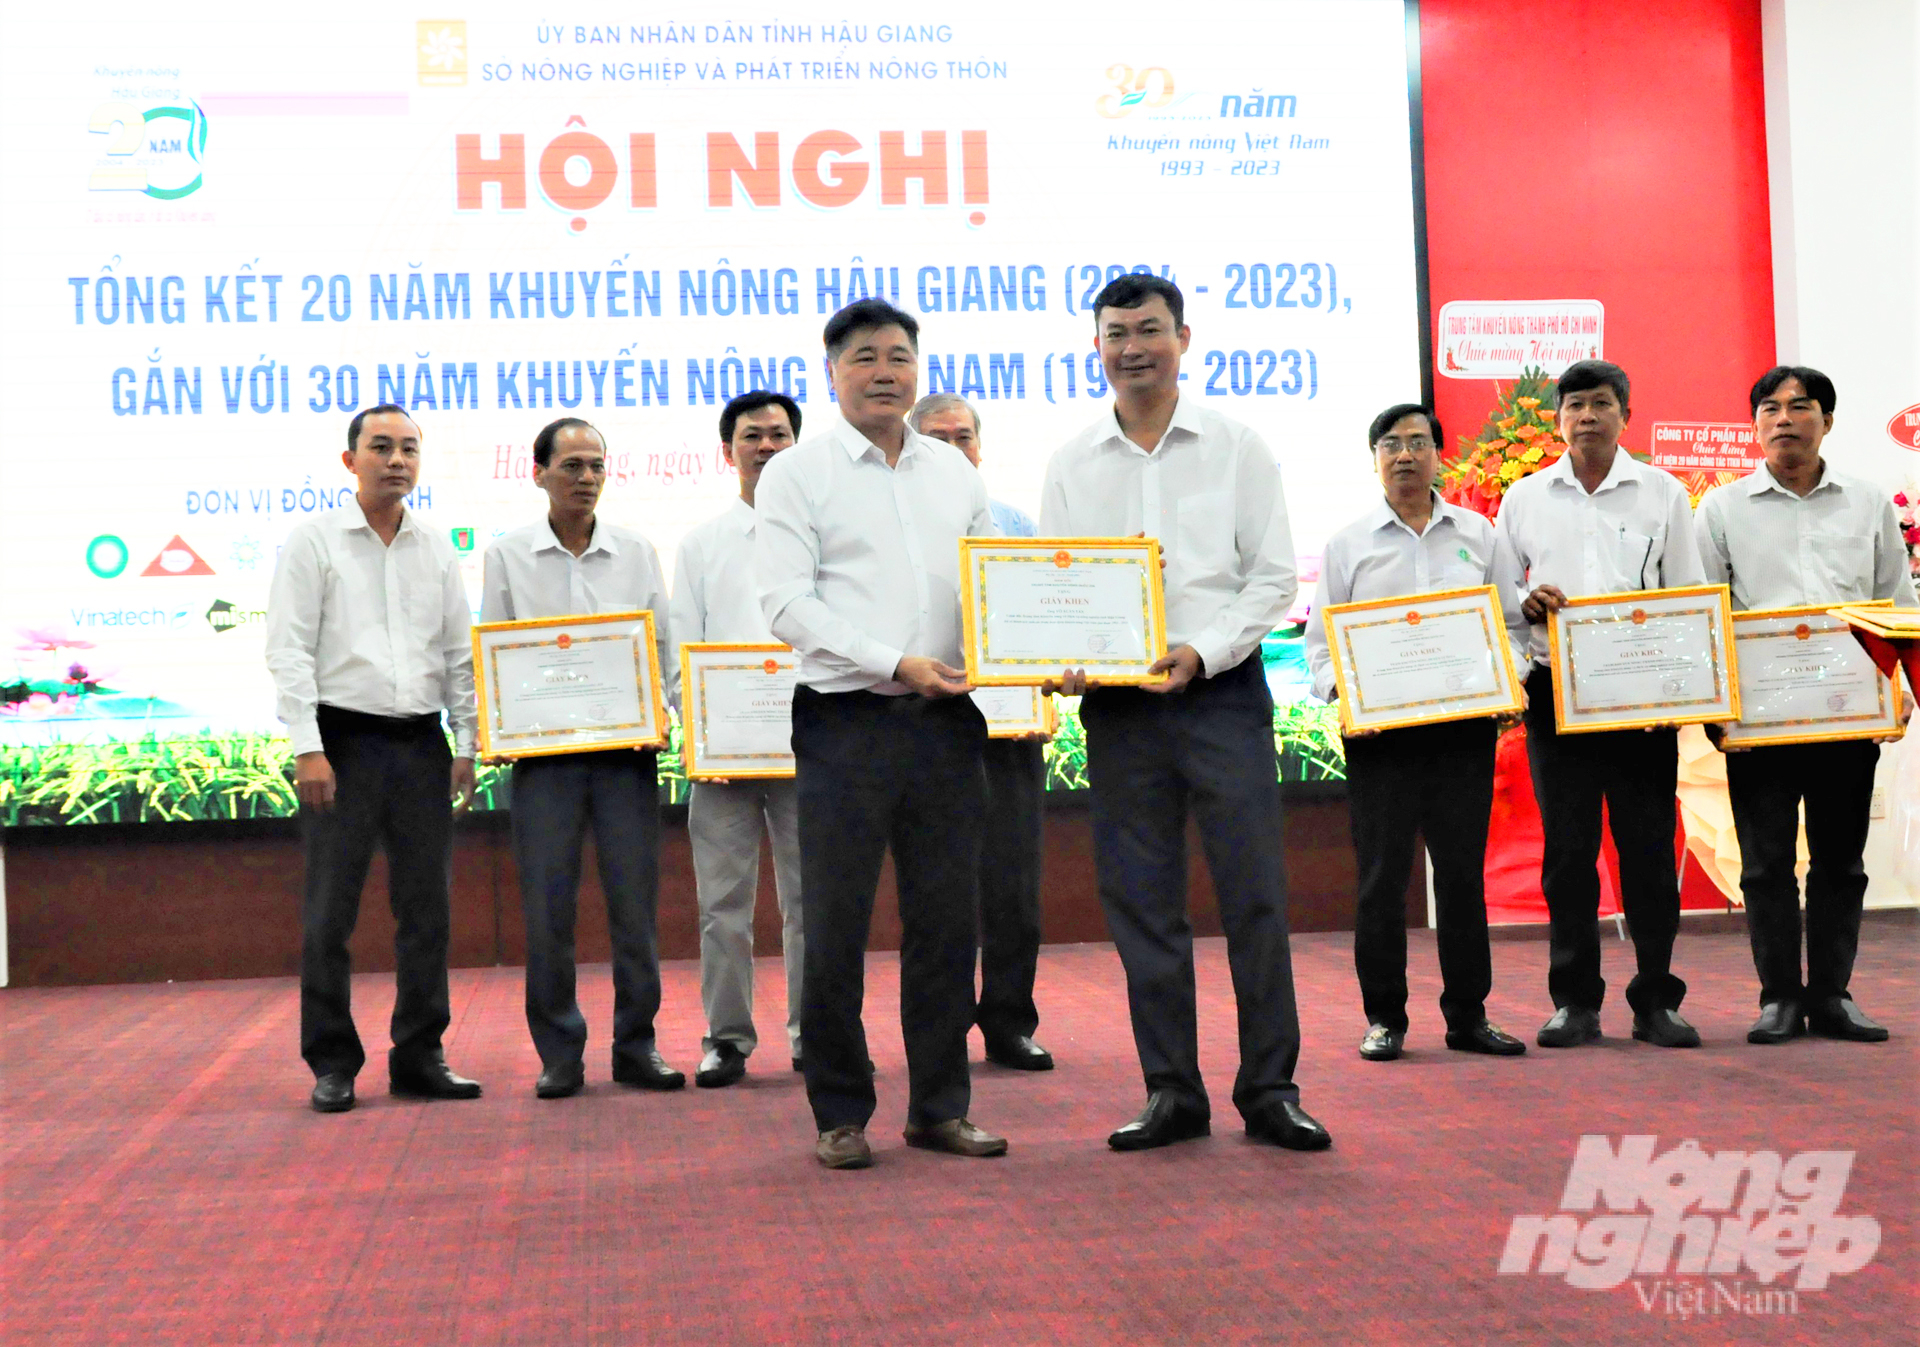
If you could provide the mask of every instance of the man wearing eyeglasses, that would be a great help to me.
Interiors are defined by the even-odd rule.
[[[1545,840],[1541,884],[1550,915],[1549,990],[1557,1010],[1535,1036],[1541,1047],[1570,1048],[1601,1038],[1600,1007],[1604,997],[1598,917],[1602,806],[1619,855],[1622,904],[1638,965],[1625,993],[1633,1014],[1633,1037],[1664,1047],[1698,1047],[1699,1033],[1677,1012],[1687,987],[1669,967],[1679,924],[1679,888],[1674,848],[1677,735],[1675,726],[1559,735],[1547,638],[1547,616],[1569,598],[1705,584],[1687,491],[1671,473],[1635,461],[1618,443],[1629,419],[1629,377],[1618,365],[1592,359],[1570,365],[1557,381],[1557,425],[1568,450],[1554,465],[1518,482],[1505,495],[1496,529],[1495,581],[1503,596],[1521,598],[1520,614],[1531,627],[1526,721],[1529,762]]]
[[[1526,1045],[1487,1021],[1484,1004],[1492,985],[1484,893],[1484,860],[1493,793],[1496,723],[1489,717],[1379,731],[1358,731],[1345,738],[1352,837],[1360,874],[1355,927],[1355,963],[1368,1025],[1358,1053],[1372,1062],[1399,1058],[1408,1028],[1404,897],[1415,859],[1415,834],[1424,839],[1433,867],[1437,951],[1443,980],[1440,1002],[1449,1049],[1504,1057],[1524,1053]],[[1490,584],[1494,528],[1481,514],[1445,503],[1434,489],[1442,432],[1431,407],[1399,403],[1375,417],[1367,433],[1385,499],[1328,541],[1305,638],[1316,696],[1332,701],[1337,693],[1323,612],[1327,606]]]
[[[680,1089],[685,1075],[667,1065],[656,1048],[654,1022],[662,996],[656,946],[658,792],[654,750],[613,749],[518,760],[513,767],[511,806],[513,844],[527,934],[526,1015],[543,1066],[534,1091],[542,1100],[567,1097],[583,1090],[587,1026],[576,999],[575,924],[582,847],[587,826],[593,826],[600,878],[607,902],[615,993],[611,1075],[616,1083],[651,1090]],[[547,518],[501,536],[485,553],[482,619],[491,622],[650,609],[663,682],[670,698],[677,687],[678,665],[669,631],[668,599],[655,549],[641,534],[596,518],[597,503],[607,478],[606,445],[599,431],[583,420],[566,416],[544,427],[533,441],[534,481],[548,496]]]

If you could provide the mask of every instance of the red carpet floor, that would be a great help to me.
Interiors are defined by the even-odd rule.
[[[830,1174],[814,1165],[802,1085],[777,1040],[740,1087],[658,1096],[610,1086],[603,1053],[611,1003],[603,966],[582,970],[584,1003],[595,1031],[586,1096],[539,1103],[515,968],[455,973],[450,1060],[488,1088],[478,1103],[404,1104],[383,1094],[383,1068],[364,1072],[361,1109],[333,1118],[306,1110],[294,984],[284,980],[0,992],[4,1029],[4,1338],[7,1343],[1013,1343],[1331,1343],[1912,1342],[1920,1316],[1915,1245],[1919,925],[1870,920],[1854,986],[1863,1006],[1895,1028],[1892,1043],[1746,1046],[1753,976],[1743,935],[1684,933],[1677,962],[1707,1046],[1691,1053],[1633,1044],[1616,993],[1602,1046],[1498,1062],[1440,1048],[1432,940],[1414,934],[1415,1025],[1408,1059],[1364,1064],[1353,1053],[1363,1027],[1344,934],[1299,936],[1295,949],[1306,1042],[1299,1072],[1306,1104],[1335,1134],[1331,1153],[1296,1155],[1247,1142],[1230,1107],[1234,1019],[1221,943],[1201,942],[1202,1052],[1215,1096],[1215,1136],[1146,1155],[1111,1154],[1102,1138],[1141,1103],[1116,956],[1105,946],[1049,947],[1041,963],[1042,1040],[1061,1061],[1049,1076],[976,1068],[973,1118],[1012,1139],[1008,1159],[976,1162],[904,1149],[904,1082],[894,957],[872,957],[868,1011],[881,1095],[873,1170]],[[1766,1314],[1681,1313],[1687,1279],[1641,1277],[1608,1290],[1578,1289],[1559,1277],[1495,1275],[1511,1220],[1556,1212],[1580,1134],[1656,1133],[1661,1151],[1689,1137],[1708,1150],[1857,1151],[1839,1213],[1877,1217],[1882,1242],[1871,1263]],[[1494,1018],[1529,1039],[1546,1011],[1543,943],[1496,942]],[[669,967],[660,1037],[671,1061],[692,1069],[700,1031],[695,967]],[[391,979],[358,979],[356,1011],[371,1046],[383,1036]],[[778,961],[760,963],[763,1026],[782,1002]],[[1608,975],[1623,985],[1628,947],[1608,941]]]

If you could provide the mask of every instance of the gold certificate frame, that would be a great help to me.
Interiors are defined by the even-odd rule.
[[[475,685],[479,704],[479,741],[482,755],[508,759],[627,748],[661,748],[667,743],[664,694],[656,651],[653,612],[637,611],[478,624],[472,628]]]
[[[800,657],[791,647],[777,643],[685,643],[680,647],[682,702],[682,755],[687,777],[694,780],[777,779],[795,776],[795,762],[791,747],[791,703],[800,668]]]
[[[965,662],[969,682],[984,687],[1038,685],[1070,668],[1085,670],[1090,682],[1105,685],[1138,685],[1163,680],[1147,672],[1166,652],[1165,606],[1159,541],[1152,538],[966,538],[958,542]]]
[[[1055,698],[1036,685],[979,687],[971,695],[986,721],[990,738],[1051,738],[1057,730],[1057,714]]]
[[[1853,635],[1850,622],[1822,604],[1733,613],[1733,631],[1742,696],[1742,719],[1726,726],[1724,746],[1744,748],[1901,736],[1904,699],[1898,681],[1883,674]],[[1848,606],[1855,610],[1874,610],[1892,605],[1886,600]]]
[[[1732,617],[1728,586],[1682,587],[1570,598],[1563,608],[1549,612],[1549,634],[1557,729],[1562,734],[1738,720],[1742,708],[1736,658],[1731,639]]]
[[[1494,586],[1479,586],[1327,606],[1323,612],[1343,734],[1520,713],[1524,704],[1501,603]]]

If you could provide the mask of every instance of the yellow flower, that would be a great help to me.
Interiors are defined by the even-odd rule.
[[[1538,463],[1543,457],[1543,449],[1534,446],[1521,455],[1521,462],[1529,464]]]
[[[1498,472],[1499,479],[1504,483],[1510,484],[1524,474],[1524,468],[1520,462],[1511,460],[1502,464]]]

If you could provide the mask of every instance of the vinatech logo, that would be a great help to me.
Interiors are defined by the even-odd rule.
[[[1855,1155],[1851,1150],[1804,1151],[1783,1159],[1777,1151],[1706,1151],[1690,1138],[1655,1156],[1655,1135],[1624,1135],[1616,1148],[1606,1135],[1582,1135],[1555,1215],[1515,1216],[1497,1270],[1499,1276],[1548,1275],[1585,1290],[1611,1290],[1630,1280],[1642,1311],[1675,1317],[1798,1314],[1801,1292],[1826,1290],[1831,1279],[1858,1271],[1872,1260],[1880,1245],[1881,1229],[1874,1216],[1839,1213]]]

